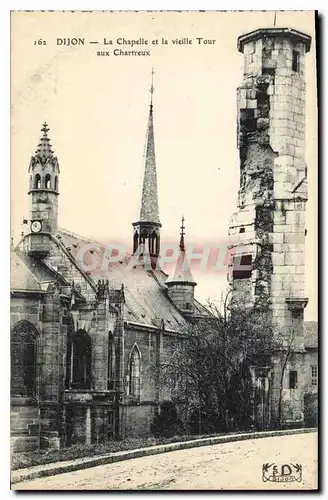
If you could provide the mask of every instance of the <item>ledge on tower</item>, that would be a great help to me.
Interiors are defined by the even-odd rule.
[[[252,31],[239,37],[238,36],[237,47],[239,52],[243,53],[245,44],[255,41],[262,38],[271,37],[276,37],[289,39],[293,39],[294,43],[303,43],[305,47],[307,53],[310,49],[311,45],[311,36],[301,32],[295,29],[287,28],[274,27],[272,28],[263,28]]]
[[[300,297],[290,297],[285,299],[286,302],[289,310],[302,310],[306,307],[308,302],[308,298]]]

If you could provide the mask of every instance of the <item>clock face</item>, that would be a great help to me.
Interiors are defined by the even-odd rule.
[[[42,227],[41,222],[39,221],[32,221],[31,224],[31,230],[33,233],[37,233],[41,231]]]

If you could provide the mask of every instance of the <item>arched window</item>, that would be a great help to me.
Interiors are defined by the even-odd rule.
[[[40,189],[41,187],[41,177],[38,173],[37,175],[36,173],[34,183],[34,188],[36,189]]]
[[[24,396],[31,397],[35,396],[36,386],[36,347],[37,331],[33,324],[29,323],[28,321],[22,320],[15,324],[11,333],[11,394],[14,396]]]
[[[91,340],[88,334],[82,330],[77,331],[79,332],[68,334],[67,357],[67,372],[66,383],[68,388],[87,389],[91,389]]]
[[[50,174],[47,174],[45,178],[45,187],[46,189],[50,189],[51,187],[51,178]]]
[[[155,246],[156,238],[156,233],[154,230],[150,237],[149,244],[149,250],[150,254],[154,254],[156,250]]]
[[[134,253],[138,248],[139,244],[139,235],[137,231],[134,233],[133,240],[133,249]]]
[[[54,187],[55,191],[58,191],[58,176],[55,176],[55,182]]]
[[[33,187],[33,183],[32,176],[30,176],[29,188],[32,189]]]
[[[140,396],[140,352],[137,346],[135,345],[132,350],[130,355],[129,366],[129,395],[138,400]]]

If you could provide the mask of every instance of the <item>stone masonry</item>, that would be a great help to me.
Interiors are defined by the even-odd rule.
[[[233,247],[241,263],[249,265],[252,270],[239,274],[231,268],[231,281],[234,301],[247,300],[252,306],[265,308],[272,321],[277,334],[281,336],[285,347],[273,362],[273,369],[270,377],[271,417],[273,422],[278,419],[279,398],[283,399],[281,420],[286,424],[303,424],[304,371],[303,313],[308,300],[304,295],[305,267],[305,210],[307,198],[307,167],[304,160],[305,142],[305,82],[304,77],[306,52],[310,51],[311,37],[296,30],[281,28],[259,29],[238,38],[238,49],[244,56],[244,78],[238,89],[238,144],[240,160],[240,187],[238,197],[238,210],[231,219],[229,232]],[[290,344],[292,350],[282,377],[283,361]]]

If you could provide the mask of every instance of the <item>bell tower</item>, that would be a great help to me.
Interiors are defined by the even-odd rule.
[[[58,226],[58,206],[59,184],[59,173],[60,173],[58,160],[52,149],[48,135],[49,129],[47,123],[44,123],[41,129],[42,135],[34,155],[31,158],[29,168],[29,203],[30,207],[29,212],[29,232],[26,236],[25,247],[28,253],[41,257],[46,256],[49,250],[50,235],[56,235]]]

